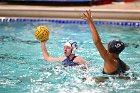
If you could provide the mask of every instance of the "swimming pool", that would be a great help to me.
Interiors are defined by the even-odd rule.
[[[84,21],[68,20],[50,20],[38,19],[40,20],[34,19],[1,19],[0,26],[0,86],[0,92],[3,93],[67,93],[123,93],[140,93],[140,73],[139,75],[140,67],[140,32],[139,23],[115,22],[95,22],[98,31],[105,46],[106,46],[109,41],[113,39],[119,39],[125,42],[128,46],[122,53],[120,56],[132,69],[128,72],[131,79],[127,80],[121,79],[114,79],[109,76],[110,78],[103,83],[99,83],[87,81],[83,82],[82,79],[84,77],[92,77],[107,76],[102,74],[103,65],[103,61],[99,55],[93,43],[90,32],[88,26]],[[56,57],[63,56],[63,45],[69,38],[78,42],[78,49],[77,54],[87,60],[89,68],[86,72],[77,68],[64,67],[59,63],[50,63],[44,61],[42,53],[40,44],[35,38],[33,34],[35,28],[40,25],[44,25],[48,27],[50,32],[50,38],[47,42],[47,47],[49,52],[51,56]],[[136,75],[133,77],[133,73]]]

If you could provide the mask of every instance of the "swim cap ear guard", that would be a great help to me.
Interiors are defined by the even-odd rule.
[[[110,41],[108,45],[109,51],[111,53],[120,54],[125,48],[125,44],[122,42],[118,40],[114,40]]]
[[[75,54],[75,53],[77,49],[77,44],[78,43],[75,42],[71,43],[72,49],[73,47],[71,54]]]
[[[72,42],[69,41],[65,43],[64,46],[68,46],[72,48],[71,54],[75,54],[75,53],[77,49],[77,42],[73,42],[71,41]]]

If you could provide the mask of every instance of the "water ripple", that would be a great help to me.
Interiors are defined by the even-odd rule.
[[[20,42],[28,44],[34,44],[39,43],[39,41],[27,40],[22,40],[22,39],[11,36],[0,36],[0,42],[11,42],[9,41],[16,42]]]

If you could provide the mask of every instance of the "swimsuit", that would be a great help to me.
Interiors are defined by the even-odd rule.
[[[116,59],[118,63],[118,67],[116,71],[114,71],[108,75],[114,75],[118,74],[125,73],[126,69],[126,64],[119,58]],[[103,69],[103,74],[109,74],[105,72],[104,71]]]
[[[70,60],[68,56],[65,60],[62,61],[64,66],[75,66],[79,65],[79,63],[72,61],[77,57],[75,56]]]

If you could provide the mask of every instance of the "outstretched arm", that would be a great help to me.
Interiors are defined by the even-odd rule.
[[[98,50],[101,56],[105,61],[106,57],[107,51],[105,48],[102,43],[99,35],[94,24],[93,23],[92,16],[91,15],[91,11],[89,11],[91,10],[87,11],[84,13],[83,14],[83,19],[87,21],[90,28],[90,30],[92,34],[92,36],[94,43]]]
[[[45,60],[51,62],[62,62],[63,61],[65,57],[55,58],[54,58],[50,56],[49,55],[49,54],[46,48],[45,42],[40,42],[41,44],[43,55]]]

